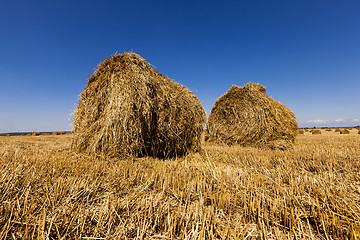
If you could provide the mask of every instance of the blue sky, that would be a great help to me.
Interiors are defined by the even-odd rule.
[[[265,85],[270,96],[286,105],[294,112],[301,127],[324,126],[345,126],[360,125],[360,1],[307,1],[273,1],[269,0],[237,1],[38,1],[14,1],[2,1],[0,12],[0,132],[71,130],[70,119],[79,95],[85,86],[87,79],[103,59],[117,52],[133,51],[141,55],[161,73],[193,90],[208,114],[216,99],[227,91],[233,84],[242,86],[249,82],[256,82]]]

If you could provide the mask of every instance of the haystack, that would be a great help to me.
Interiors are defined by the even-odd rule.
[[[233,86],[222,96],[216,100],[215,104],[210,113],[207,125],[207,129],[212,140],[228,144],[228,145],[239,144],[243,146],[255,146],[263,148],[276,149],[274,148],[285,149],[293,145],[298,125],[294,114],[290,109],[266,95],[266,88],[259,84],[253,83],[249,83],[243,87]]]
[[[200,146],[200,140],[206,117],[203,107],[197,97],[187,88],[171,80],[157,71],[139,55],[134,53],[115,54],[99,64],[98,68],[88,80],[85,90],[81,93],[79,102],[74,114],[73,126],[74,136],[72,143],[72,149],[84,153],[110,157],[115,156],[155,156],[161,158],[180,156],[192,151],[197,151]]]
[[[313,135],[317,135],[322,134],[322,133],[320,129],[314,129],[310,131]]]
[[[348,129],[344,129],[340,131],[340,134],[350,134],[350,131]]]

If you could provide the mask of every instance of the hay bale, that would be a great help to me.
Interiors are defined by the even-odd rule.
[[[344,129],[340,131],[340,134],[350,134],[350,131],[348,129]]]
[[[31,135],[34,136],[39,136],[41,134],[39,132],[35,131],[34,132],[33,131]]]
[[[210,113],[207,125],[208,131],[212,140],[224,143],[230,145],[235,144],[239,144],[243,146],[256,146],[261,148],[280,149],[285,149],[293,145],[298,125],[294,114],[290,109],[266,95],[266,90],[264,86],[254,83],[249,83],[243,87],[233,86],[222,96],[216,100],[215,104]]]
[[[54,131],[53,133],[52,131],[52,135],[62,135],[62,132],[58,131]]]
[[[206,118],[205,112],[198,98],[187,88],[171,80],[157,71],[139,55],[134,53],[125,53],[111,56],[98,65],[98,68],[88,80],[85,90],[81,93],[79,103],[74,113],[73,126],[74,137],[72,143],[72,149],[79,152],[110,157],[115,156],[155,156],[161,158],[180,156],[192,151],[199,151],[201,136]]]
[[[337,128],[335,131],[336,132],[341,132],[341,130]]]
[[[360,130],[359,129],[358,134],[360,134]]]
[[[330,132],[333,130],[331,129],[327,128],[329,129],[325,129],[325,131]]]
[[[304,130],[300,129],[297,131],[297,134],[304,134]]]
[[[322,134],[321,132],[322,131],[318,129],[314,129],[310,131],[311,133],[315,135]]]

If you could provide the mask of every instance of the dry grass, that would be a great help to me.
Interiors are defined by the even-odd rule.
[[[294,149],[286,151],[273,151],[247,147],[217,145],[213,143],[203,143],[203,152],[190,154],[185,157],[165,161],[153,158],[106,159],[76,155],[69,150],[71,135],[47,136],[20,136],[0,137],[0,239],[257,239],[360,239],[360,233],[360,136],[356,132],[345,135],[330,133],[326,135],[298,135]]]

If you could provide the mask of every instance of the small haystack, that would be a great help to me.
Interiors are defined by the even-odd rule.
[[[340,131],[340,134],[350,134],[350,131],[348,129],[344,129]]]
[[[290,109],[266,95],[266,88],[260,84],[252,83],[248,83],[245,87],[232,86],[228,92],[216,100],[215,105],[212,109],[208,119],[207,128],[212,140],[225,143],[229,145],[235,144],[239,144],[243,146],[254,146],[271,149],[285,149],[293,145],[298,127],[295,116]]]
[[[200,140],[206,118],[205,112],[198,98],[187,88],[171,80],[157,71],[139,55],[134,53],[126,53],[115,55],[103,61],[98,67],[97,71],[89,78],[85,90],[81,93],[79,103],[74,115],[74,136],[71,149],[85,153],[111,157],[116,156],[155,156],[161,158],[180,156],[190,151],[197,151],[200,147]]]
[[[317,135],[322,134],[322,133],[320,129],[314,129],[310,131],[313,135]]]

